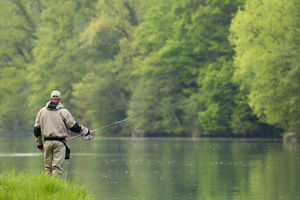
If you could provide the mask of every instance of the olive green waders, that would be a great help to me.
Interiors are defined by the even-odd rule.
[[[51,140],[49,141],[45,141],[44,144],[44,154],[45,170],[47,174],[60,177],[63,175],[63,165],[65,158],[66,152],[66,148],[64,144],[60,141]]]

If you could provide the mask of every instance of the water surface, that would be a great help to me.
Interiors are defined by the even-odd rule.
[[[113,138],[98,138],[93,141],[85,141],[80,139],[69,143],[71,150],[71,160],[65,163],[65,172],[67,179],[74,181],[78,184],[86,186],[97,199],[114,200],[177,200],[227,200],[240,199],[251,200],[255,199],[270,200],[280,199],[285,200],[295,200],[300,198],[300,144],[286,145],[279,141],[257,140],[252,141],[240,140],[203,140],[181,139],[135,139]],[[3,133],[0,137],[0,172],[13,168],[18,171],[39,172],[43,170],[43,155],[36,150],[32,135],[28,134],[24,136],[9,136]]]

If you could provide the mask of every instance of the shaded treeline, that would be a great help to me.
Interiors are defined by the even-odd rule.
[[[125,0],[121,1],[113,0],[73,0],[57,1],[35,0],[0,1],[0,111],[0,129],[28,129],[32,126],[36,113],[47,101],[52,90],[57,89],[62,92],[63,103],[76,117],[82,123],[96,128],[127,117],[166,105],[174,104],[115,128],[103,130],[105,134],[116,135],[165,136],[273,136],[284,131],[297,131],[299,127],[300,83],[299,49],[300,27],[299,14],[300,4],[295,0],[195,0]]]

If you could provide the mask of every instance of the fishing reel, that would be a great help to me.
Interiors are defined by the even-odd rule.
[[[89,140],[91,140],[95,137],[93,135],[89,135],[89,134],[85,136],[82,136],[82,139]]]

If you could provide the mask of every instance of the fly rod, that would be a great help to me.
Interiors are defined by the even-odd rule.
[[[149,110],[143,113],[137,114],[133,116],[129,117],[126,118],[112,123],[110,124],[108,124],[99,128],[96,128],[95,131],[100,130],[111,127],[124,123],[127,121],[131,120],[135,118],[143,116],[154,111],[154,109],[150,110]],[[67,141],[70,141],[78,138],[84,136],[84,134],[82,134],[72,137],[68,138]]]

